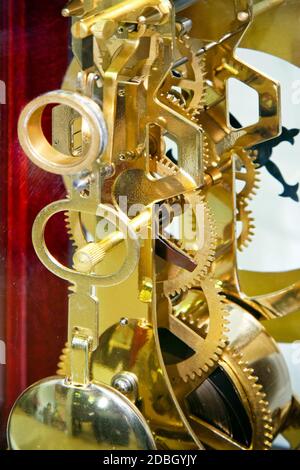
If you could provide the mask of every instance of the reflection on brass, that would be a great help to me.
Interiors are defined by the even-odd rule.
[[[117,450],[132,449],[138,450],[155,448],[153,437],[142,415],[131,405],[130,401],[109,387],[102,385],[100,394],[97,386],[92,384],[87,388],[78,388],[70,387],[62,378],[55,377],[42,381],[30,388],[22,395],[11,413],[9,421],[9,447],[16,450],[70,450],[74,449],[81,450],[105,449],[110,448]]]
[[[51,272],[70,283],[67,342],[58,363],[58,376],[45,379],[24,392],[13,407],[8,425],[8,440],[10,449],[224,449],[262,450],[271,448],[277,435],[299,425],[299,400],[292,387],[288,370],[278,346],[270,334],[272,323],[297,311],[300,307],[299,272],[278,274],[278,283],[263,274],[239,272],[237,265],[237,250],[246,249],[253,236],[254,219],[247,205],[258,187],[259,177],[254,146],[278,136],[281,131],[280,88],[279,83],[236,58],[236,48],[241,44],[276,54],[277,21],[290,18],[292,27],[282,39],[285,50],[278,46],[278,55],[296,63],[292,46],[297,40],[294,15],[300,13],[297,1],[210,0],[203,1],[134,0],[89,2],[73,0],[62,11],[63,16],[72,17],[72,43],[74,58],[66,74],[62,90],[41,96],[27,105],[20,116],[19,131],[21,145],[30,159],[44,170],[63,175],[68,196],[45,207],[38,215],[33,227],[33,243],[39,259]],[[230,125],[226,84],[231,77],[256,90],[259,105],[257,123],[237,129]],[[43,236],[48,220],[60,211],[66,213],[66,228],[73,247],[70,266],[62,265],[49,251]],[[48,103],[56,104],[52,111],[52,146],[46,140],[41,127],[42,111]]]

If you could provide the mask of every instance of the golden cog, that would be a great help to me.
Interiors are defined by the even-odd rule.
[[[216,233],[214,221],[212,214],[202,196],[194,192],[166,202],[172,205],[178,203],[187,205],[182,215],[184,227],[188,230],[192,227],[192,235],[201,236],[198,240],[189,240],[188,244],[182,240],[169,237],[171,242],[194,259],[197,265],[196,269],[192,273],[180,267],[174,265],[168,264],[166,270],[167,274],[163,278],[167,278],[164,282],[164,292],[166,296],[176,295],[194,286],[198,285],[200,280],[206,276],[213,261],[215,252],[216,240]],[[77,248],[84,246],[87,242],[86,236],[87,228],[92,225],[91,234],[96,223],[95,217],[91,220],[81,220],[81,214],[76,212],[70,212],[65,215],[66,224],[70,238]],[[151,159],[151,170],[157,173],[161,176],[167,176],[178,172],[178,167],[167,156],[162,157],[155,157]]]
[[[182,268],[175,265],[169,265],[167,278],[164,282],[164,292],[166,296],[173,296],[189,289],[195,286],[198,286],[200,281],[206,276],[214,259],[216,243],[217,238],[214,220],[211,212],[206,203],[201,196],[194,193],[192,194],[184,195],[184,201],[188,203],[188,209],[185,210],[183,217],[185,221],[184,225],[185,231],[190,227],[192,228],[192,237],[195,233],[195,240],[172,240],[180,249],[184,251],[193,258],[197,265],[194,271],[190,272]]]
[[[213,216],[202,196],[194,192],[185,195],[170,202],[170,204],[178,202],[187,206],[183,212],[182,217],[182,223],[185,233],[191,228],[190,234],[192,238],[187,241],[180,239],[170,238],[173,244],[193,258],[197,265],[196,269],[192,273],[175,265],[168,265],[166,279],[164,282],[164,292],[166,296],[173,296],[199,284],[200,280],[206,276],[214,259],[217,236]],[[168,175],[176,172],[177,166],[166,157],[161,158],[155,157],[156,169],[162,175]]]
[[[252,211],[246,208],[243,204],[239,204],[237,211],[237,221],[242,223],[241,232],[237,239],[237,245],[239,250],[243,252],[243,249],[248,247],[250,242],[251,242],[255,232],[255,228],[254,219],[252,216]]]
[[[248,363],[243,358],[242,353],[228,347],[227,347],[223,353],[222,360],[231,364],[231,368],[235,373],[247,397],[247,402],[249,403],[251,416],[254,424],[251,447],[254,450],[267,450],[271,448],[274,437],[273,432],[273,425],[272,414],[262,385],[258,383],[258,378],[254,373],[254,369],[250,367]]]
[[[195,289],[189,292],[190,297],[194,292],[197,297],[197,301],[195,314],[191,316],[186,316],[184,307],[181,311],[181,306],[180,302],[173,310],[169,317],[170,331],[190,348],[195,353],[186,359],[180,361],[175,364],[167,365],[168,373],[174,384],[179,377],[186,383],[189,379],[195,380],[196,376],[200,377],[204,380],[211,369],[219,360],[227,343],[227,319],[228,313],[223,307],[216,283],[211,277],[201,280],[199,289]],[[183,300],[183,307],[187,301]]]
[[[258,170],[257,169],[258,167],[254,160],[255,158],[250,152],[244,149],[238,148],[240,149],[233,149],[233,152],[236,157],[236,167],[235,176],[238,181],[241,181],[244,185],[241,190],[237,192],[237,204],[243,204],[248,203],[253,197],[256,193],[259,186],[260,179]]]
[[[256,156],[251,154],[249,151],[243,149],[239,149],[237,153],[237,168],[235,174],[237,180],[243,182],[244,184],[243,188],[237,193],[236,204],[237,202],[237,221],[242,222],[242,227],[241,232],[237,240],[237,246],[240,251],[249,246],[249,244],[252,240],[255,232],[254,218],[252,216],[252,212],[247,207],[249,202],[253,197],[258,189],[260,180],[259,175],[255,161]]]
[[[165,81],[160,93],[161,98],[165,99],[169,105],[179,112],[184,114],[185,116],[193,121],[197,121],[197,115],[203,110],[205,90],[205,64],[203,58],[199,59],[196,55],[193,49],[190,38],[186,35],[176,37],[176,41],[178,57],[188,57],[188,61],[171,72]]]
[[[239,250],[241,251],[248,246],[254,236],[255,228],[254,219],[251,210],[248,209],[248,204],[256,194],[259,184],[260,178],[255,161],[256,155],[242,148],[233,148],[224,155],[223,155],[222,159],[235,158],[235,180],[240,183],[240,187],[236,187],[236,220],[242,224],[241,232],[237,238],[237,245]],[[231,182],[226,180],[229,177],[224,173],[223,182],[224,185],[228,184],[228,188],[230,188]]]

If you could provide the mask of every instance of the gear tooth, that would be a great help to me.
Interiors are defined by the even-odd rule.
[[[268,408],[264,405],[266,405],[264,400],[259,400],[259,402],[258,402],[262,407],[261,411],[266,414],[268,412]]]
[[[271,426],[268,424],[264,424],[264,428],[268,431],[274,432],[273,431],[273,426]]]
[[[177,113],[178,112],[194,122],[198,121],[197,120],[194,115],[194,110],[198,108],[203,109],[203,105],[205,89],[203,74],[204,62],[203,58],[197,57],[192,47],[192,44],[188,37],[179,38],[178,36],[176,39],[179,51],[182,56],[188,56],[190,66],[184,70],[186,71],[181,78],[172,77],[171,73],[163,86],[164,87],[161,93],[161,97],[167,96],[167,100],[172,108],[173,107]],[[182,90],[177,91],[174,87],[181,87],[181,80],[187,80],[192,81],[198,85],[196,88],[190,88],[194,92],[189,102],[187,102],[183,92],[185,89],[183,83]],[[173,101],[172,95],[178,99],[178,103]],[[188,87],[186,91],[190,91]]]
[[[272,442],[265,440],[264,443],[264,449],[262,450],[269,450],[272,446]]]
[[[269,423],[272,423],[273,421],[271,417],[269,416],[271,415],[265,415],[263,418],[263,420]],[[269,413],[270,413],[268,409],[267,411]]]
[[[249,376],[249,380],[253,382],[254,383],[256,383],[258,380],[258,378],[254,376],[250,375]]]

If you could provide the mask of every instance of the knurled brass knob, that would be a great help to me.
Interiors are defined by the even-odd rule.
[[[94,266],[95,266],[103,260],[105,256],[105,251],[104,247],[102,247],[100,243],[91,242],[82,248],[77,251],[76,252],[73,257],[73,263],[74,267],[77,271],[86,273],[91,272]]]

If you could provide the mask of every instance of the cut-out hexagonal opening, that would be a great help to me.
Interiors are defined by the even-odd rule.
[[[228,112],[228,122],[233,129],[241,129],[256,124],[259,120],[259,96],[256,90],[255,90],[241,81],[234,78],[230,78],[227,83]]]

